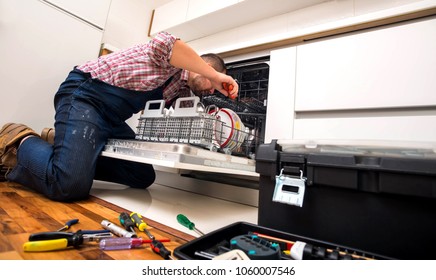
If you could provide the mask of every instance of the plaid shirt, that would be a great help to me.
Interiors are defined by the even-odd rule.
[[[174,77],[171,81],[164,89],[163,96],[166,101],[170,102],[179,96],[190,96],[190,90],[187,84],[188,72],[174,67],[169,63],[173,46],[177,38],[170,34],[162,31],[146,44],[140,44],[124,50],[99,57],[97,60],[88,62],[77,67],[81,71],[88,73],[94,78],[112,85],[130,90],[143,91],[149,91],[162,86],[170,77]]]

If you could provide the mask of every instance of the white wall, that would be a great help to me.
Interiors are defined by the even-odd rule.
[[[102,41],[103,43],[111,45],[118,49],[126,48],[136,44],[143,43],[149,40],[148,33],[150,25],[153,9],[172,0],[112,0],[106,24]]]
[[[7,122],[20,122],[28,125],[39,133],[44,127],[53,126],[54,119],[53,96],[59,85],[66,77],[73,66],[98,56],[103,31],[98,29],[41,1],[34,0],[26,1],[18,1],[0,0],[0,58],[1,64],[0,71],[1,99],[0,124],[2,125]]]
[[[83,0],[74,2],[62,0],[52,0],[48,1],[73,14],[69,14],[43,1],[36,0],[20,1],[0,0],[0,61],[2,66],[0,70],[0,83],[2,87],[0,93],[1,106],[0,117],[0,126],[7,122],[20,122],[28,125],[39,133],[45,127],[53,127],[54,118],[53,97],[59,86],[74,66],[98,57],[101,44],[105,43],[119,49],[150,40],[147,35],[153,8],[170,0],[163,0],[156,1],[148,0],[105,0],[93,1],[92,5]],[[132,127],[136,127],[137,117],[128,122]],[[89,20],[93,25],[85,23]],[[81,22],[80,17],[86,20]]]

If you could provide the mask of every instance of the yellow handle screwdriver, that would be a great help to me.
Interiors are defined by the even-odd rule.
[[[144,231],[151,240],[152,240],[155,238],[147,229],[148,225],[142,220],[142,216],[139,214],[135,212],[131,212],[130,216],[135,225],[140,231]]]

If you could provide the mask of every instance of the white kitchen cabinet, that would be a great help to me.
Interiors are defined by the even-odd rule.
[[[240,2],[245,1],[243,0],[222,0],[218,1],[214,0],[189,0],[188,11],[187,9],[186,19],[187,21],[195,19],[205,15],[207,15],[214,12],[224,8],[229,7]]]
[[[360,116],[333,116],[317,118],[297,118],[294,122],[294,135],[293,139],[308,139],[359,140],[379,140],[422,142],[436,142],[436,131],[435,127],[436,119],[436,109],[431,112],[423,114],[419,112],[407,112],[402,115],[396,114],[387,114],[376,116],[370,116],[366,115]]]
[[[297,47],[291,47],[278,50],[271,51],[270,56],[270,72],[269,79],[266,121],[265,142],[269,142],[273,139],[293,139],[293,125],[295,116],[294,111],[295,87],[295,81],[296,59]]]
[[[150,35],[154,35],[161,31],[168,31],[182,38],[186,41],[190,39],[190,34],[198,33],[205,34],[209,33],[208,29],[213,30],[219,27],[223,22],[228,20],[228,16],[220,18],[211,14],[216,13],[223,15],[226,13],[221,11],[222,10],[245,0],[226,0],[222,1],[206,0],[174,0],[155,9]],[[202,16],[203,19],[200,24],[196,23]]]
[[[73,0],[75,1],[67,0],[43,0],[41,1],[55,6],[71,14],[92,24],[101,29],[104,29],[108,14],[111,3],[112,0],[94,0],[90,1],[86,0]]]
[[[186,17],[188,9],[189,0],[174,0],[161,6],[155,9],[151,26],[150,33],[151,35],[155,35],[161,31],[167,30],[182,23],[186,21]]]
[[[298,46],[297,57],[297,71],[295,108],[296,112],[327,110],[338,110],[432,106],[436,105],[436,78],[436,22],[436,18],[429,20],[421,20],[411,23],[391,26],[323,40]]]
[[[150,35],[154,36],[161,31],[167,31],[181,38],[185,41],[189,41],[241,26],[303,8],[325,2],[327,0],[300,0],[296,1],[282,0],[275,0],[274,2],[261,0],[226,0],[222,1],[206,0],[174,0],[155,9]]]
[[[266,143],[273,139],[296,139],[383,140],[436,142],[436,132],[434,125],[436,118],[436,51],[436,18],[432,17],[354,33],[341,35],[271,52],[270,79],[266,127]]]

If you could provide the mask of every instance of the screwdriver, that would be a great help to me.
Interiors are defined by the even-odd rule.
[[[171,257],[171,253],[163,244],[163,243],[158,240],[154,239],[152,239],[152,241],[150,245],[152,249],[155,253],[160,255],[163,259],[167,260],[169,259],[174,260],[172,256]]]
[[[177,221],[182,225],[186,227],[191,230],[195,231],[196,233],[200,235],[204,235],[205,234],[196,228],[194,223],[189,220],[186,216],[182,214],[178,214],[177,217]]]
[[[119,250],[137,248],[146,243],[150,243],[153,241],[148,239],[136,238],[119,237],[117,238],[110,238],[102,239],[99,244],[99,245],[102,250]],[[170,239],[159,239],[160,242],[170,242]]]
[[[131,232],[126,230],[107,220],[103,220],[101,223],[102,227],[108,230],[114,234],[121,237],[133,237],[134,234]]]
[[[72,219],[68,221],[67,221],[63,227],[57,230],[58,231],[68,230],[71,226],[78,223],[79,219]]]
[[[154,236],[147,230],[147,224],[142,220],[142,216],[137,213],[133,212],[129,215],[135,223],[136,227],[141,231],[145,231],[148,237],[152,240],[150,245],[152,249],[155,253],[160,255],[164,260],[173,259],[171,253],[163,244],[163,243],[158,240],[156,240]]]
[[[131,219],[134,223],[137,228],[141,231],[144,231],[148,237],[152,240],[156,238],[148,231],[147,227],[148,225],[142,220],[142,216],[140,214],[133,212],[130,215]]]
[[[124,212],[122,212],[119,217],[119,220],[122,226],[124,226],[125,229],[133,233],[134,235],[131,237],[137,237],[136,232],[134,228],[135,226],[135,224],[131,218],[128,213]]]
[[[224,82],[223,84],[222,82],[222,85],[225,91],[226,90],[230,95],[230,93],[233,89],[234,88],[232,84],[229,84]],[[232,99],[234,99],[236,98],[232,95],[228,96]]]

